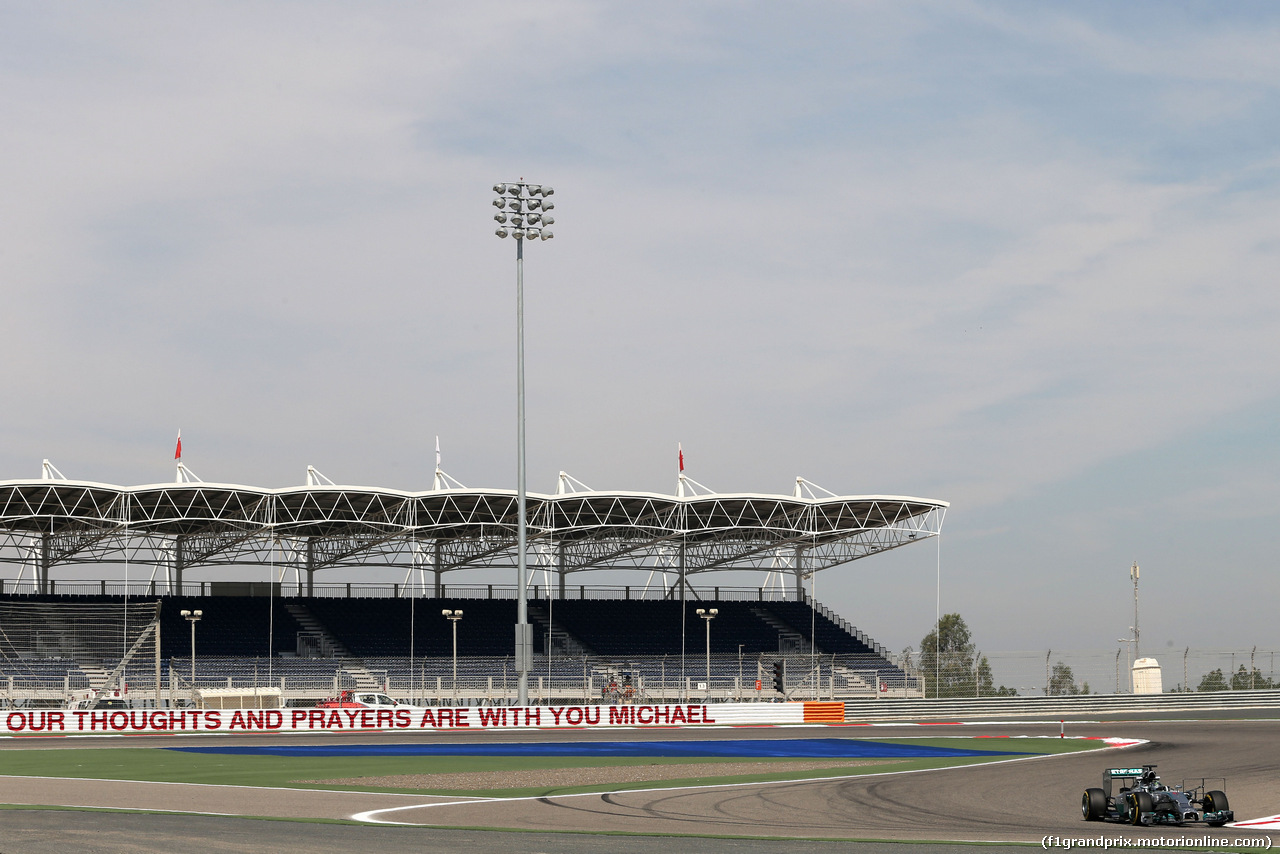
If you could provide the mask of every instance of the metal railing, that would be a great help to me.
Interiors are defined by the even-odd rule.
[[[772,690],[772,662],[780,657],[766,658],[759,672],[753,673],[745,662],[743,676],[717,669],[715,660],[709,684],[704,673],[679,672],[679,660],[668,659],[648,661],[586,659],[579,673],[542,674],[530,679],[530,700],[536,704],[647,703],[807,700],[843,700],[848,720],[1070,719],[1083,715],[1193,713],[1256,709],[1272,714],[1280,708],[1280,690],[1175,692],[1153,695],[1101,695],[920,699],[919,686],[877,680],[878,672],[847,668],[837,658],[832,669],[805,668],[804,657],[787,658],[785,694]],[[450,676],[429,670],[449,666],[446,659],[415,660],[415,671],[376,671],[382,683],[375,689],[415,705],[506,705],[515,701],[515,673],[510,668],[483,675],[460,675],[455,686]],[[307,706],[357,686],[353,673],[343,670],[328,676],[271,676],[248,668],[241,676],[196,677],[195,689],[278,689],[285,705]],[[0,708],[65,707],[87,696],[88,686],[66,677],[44,679],[0,676]],[[168,668],[161,686],[162,705],[187,706],[191,700],[193,687],[183,662]],[[139,708],[154,706],[155,681],[144,676],[130,679],[120,698]],[[657,665],[657,672],[643,670],[641,665]]]
[[[304,597],[345,598],[395,598],[516,599],[516,585],[494,584],[443,584],[439,586],[397,583],[356,582],[314,583],[308,593],[306,583],[282,582],[275,585],[274,594],[284,598]],[[49,579],[49,595],[100,596],[215,596],[215,585],[223,582],[185,580],[180,584],[162,579],[128,581]],[[559,584],[531,584],[528,589],[530,599],[605,600],[659,600],[669,598],[669,590],[659,585],[565,585],[562,593]],[[689,597],[718,601],[794,601],[794,591],[781,587],[691,586]],[[0,579],[0,594],[19,595],[35,595],[37,591],[32,583]],[[241,586],[252,592],[245,595],[267,596],[267,584]]]
[[[871,701],[853,699],[845,701],[846,720],[937,720],[987,718],[1005,719],[1028,717],[1053,720],[1079,715],[1177,713],[1251,709],[1280,710],[1280,689],[1251,691],[1183,692],[1148,695],[1098,695],[945,699],[894,699]]]
[[[529,696],[534,704],[557,704],[829,700],[923,696],[921,681],[900,672],[876,668],[866,655],[713,655],[708,679],[706,656],[575,657],[535,657]],[[358,659],[325,659],[334,666],[329,672],[289,673],[286,660],[275,666],[263,659],[197,659],[194,682],[189,658],[168,659],[160,692],[167,702],[185,706],[197,691],[277,689],[287,705],[310,705],[346,690],[377,690],[405,703],[440,705],[510,704],[517,696],[516,674],[510,659],[458,659],[460,673],[454,682],[451,657],[377,659],[376,667]],[[90,686],[73,682],[70,677],[0,677],[0,707],[82,700]],[[127,673],[125,698],[144,704],[154,703],[155,685],[153,671]],[[781,692],[774,685],[775,663],[780,667],[784,684]]]

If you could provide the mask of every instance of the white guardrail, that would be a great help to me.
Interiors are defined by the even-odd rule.
[[[1024,718],[1052,719],[1113,714],[1196,713],[1257,710],[1265,714],[1280,710],[1280,690],[1188,693],[1135,696],[1098,695],[1031,698],[900,700],[889,699],[845,702],[733,703],[528,706],[467,706],[352,708],[188,709],[174,710],[13,710],[0,713],[0,736],[139,734],[398,731],[455,730],[505,730],[529,728],[628,728],[858,722],[862,721],[1007,719]]]
[[[1189,712],[1261,710],[1280,711],[1280,689],[1250,691],[1189,692],[1146,695],[1091,695],[1028,697],[846,700],[844,704],[846,721],[1039,717],[1043,719],[1057,719],[1066,716],[1121,714],[1160,714]]]
[[[291,733],[410,732],[446,729],[475,731],[565,727],[578,728],[664,728],[706,725],[753,725],[840,722],[843,718],[843,704],[836,702],[618,705],[409,707],[221,709],[152,710],[16,710],[0,714],[0,736],[229,733]]]

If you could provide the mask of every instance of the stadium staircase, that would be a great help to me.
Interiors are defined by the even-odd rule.
[[[346,646],[331,632],[298,600],[285,600],[285,607],[303,629],[298,635],[298,657],[334,658],[340,662],[341,670],[349,679],[353,688],[360,690],[380,690],[386,679],[378,679],[365,665],[362,659],[353,656]]]
[[[299,647],[297,653],[300,657],[345,658],[354,658],[346,646],[321,623],[299,600],[285,600],[285,608],[299,623],[305,631],[299,632]]]
[[[105,689],[110,674],[108,670],[102,667],[96,665],[90,665],[78,659],[77,663],[81,670],[87,676],[89,684],[90,691],[95,694],[99,693]]]
[[[593,653],[580,640],[556,623],[540,603],[528,602],[528,617],[539,624],[543,630],[540,635],[549,639],[548,650],[544,650],[567,657],[578,658]]]
[[[786,623],[770,611],[762,608],[750,608],[751,613],[773,628],[778,631],[778,653],[783,654],[793,654],[808,650],[809,645],[801,634],[795,631]]]
[[[874,675],[871,682],[867,678],[868,674],[867,671],[860,671],[841,664],[836,664],[833,669],[835,673],[845,679],[847,685],[856,686],[865,690],[869,690],[874,688]]]

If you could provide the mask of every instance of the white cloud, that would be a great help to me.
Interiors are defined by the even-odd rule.
[[[792,9],[673,3],[658,10],[568,2],[532,6],[492,2],[461,7],[234,5],[10,15],[0,76],[0,270],[7,304],[0,321],[11,354],[0,433],[0,477],[26,476],[48,455],[69,475],[130,483],[166,478],[172,431],[182,425],[194,467],[208,480],[297,483],[307,462],[338,479],[410,487],[426,482],[434,434],[442,434],[450,472],[474,486],[512,482],[512,248],[488,232],[488,184],[522,175],[557,185],[557,240],[528,250],[530,485],[545,489],[561,467],[601,488],[671,489],[671,446],[683,440],[696,478],[725,491],[784,491],[797,473],[838,491],[907,492],[953,500],[957,542],[995,542],[970,532],[1008,527],[991,517],[1121,461],[1203,434],[1235,413],[1274,399],[1277,358],[1275,108],[1274,20],[1240,15],[1205,23],[1169,12],[1154,32],[1103,8],[1046,11],[1012,4],[869,4]],[[1181,490],[1152,512],[1173,527],[1238,484],[1261,507],[1275,496],[1234,457],[1210,492]],[[1062,563],[1114,547],[1125,535],[1084,509],[1075,539],[1103,541],[1063,548]]]

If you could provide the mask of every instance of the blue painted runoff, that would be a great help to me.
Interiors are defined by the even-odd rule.
[[[303,757],[369,756],[467,756],[682,757],[785,758],[932,758],[1030,755],[1026,752],[939,747],[927,744],[889,743],[850,739],[828,738],[821,739],[606,742],[508,743],[431,743],[177,747],[164,749],[190,753]]]

